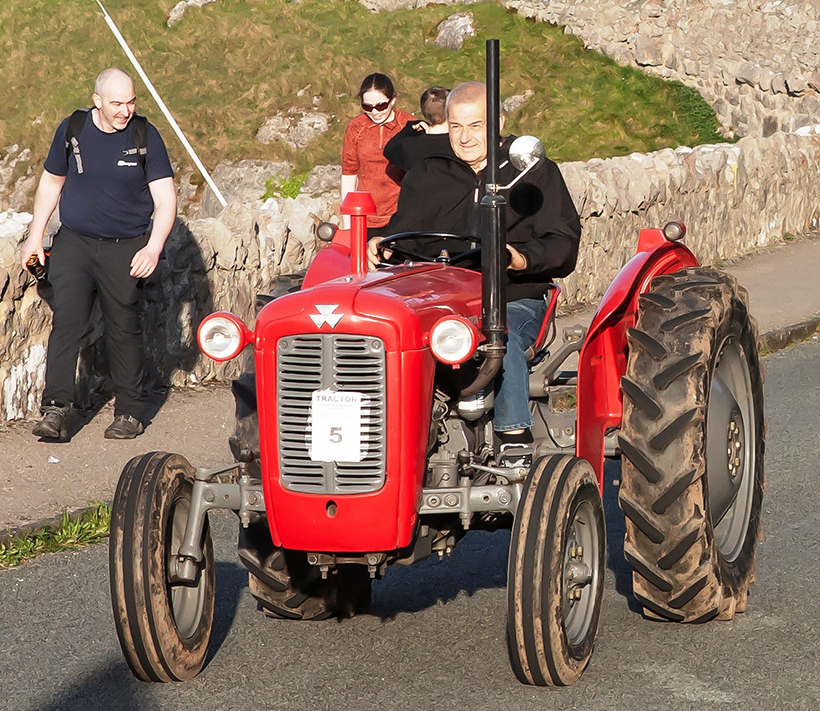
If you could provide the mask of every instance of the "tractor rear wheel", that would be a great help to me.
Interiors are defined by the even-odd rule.
[[[508,603],[507,644],[513,671],[522,683],[536,685],[570,685],[578,680],[589,662],[597,635],[602,602],[605,564],[605,522],[599,486],[592,467],[586,460],[565,455],[554,455],[536,462],[526,482],[513,525],[508,573]]]
[[[241,528],[238,553],[240,560],[249,571],[249,590],[264,611],[271,616],[289,619],[322,620],[335,616],[352,617],[356,612],[369,607],[372,581],[366,568],[359,565],[342,565],[322,579],[319,568],[308,563],[306,553],[275,547],[270,538],[267,522],[263,519],[252,523],[248,528]]]
[[[712,618],[729,619],[745,609],[748,587],[754,572],[755,551],[760,531],[764,452],[763,385],[758,353],[757,326],[748,313],[748,296],[732,276],[707,268],[692,268],[654,279],[649,292],[640,296],[637,326],[629,331],[630,353],[622,387],[624,407],[620,444],[623,455],[619,500],[626,517],[625,556],[633,568],[633,590],[648,616],[672,621],[699,622]]]
[[[215,593],[213,548],[206,517],[201,540],[203,555],[194,582],[181,581],[173,575],[173,564],[185,533],[191,502],[194,468],[180,455],[155,452],[131,459],[121,474],[112,507],[109,555],[111,598],[118,637],[126,660],[134,675],[145,681],[163,682],[187,680],[197,675],[204,664],[212,628]]]

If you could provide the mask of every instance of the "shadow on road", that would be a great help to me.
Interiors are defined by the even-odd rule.
[[[618,504],[618,488],[613,482],[620,481],[621,469],[620,461],[612,461],[605,462],[603,501],[605,513],[607,542],[607,566],[614,574],[616,592],[626,598],[630,610],[637,613],[642,614],[642,607],[632,593],[632,570],[624,557],[623,544],[625,532],[624,516]]]
[[[162,686],[141,682],[133,676],[124,658],[121,656],[90,672],[83,678],[75,681],[62,697],[38,708],[37,711],[110,711],[114,709],[125,711],[143,711],[156,707],[156,690]],[[213,630],[205,665],[205,669],[217,654],[232,628],[242,588],[247,587],[247,572],[242,568],[232,563],[216,562],[216,599]]]

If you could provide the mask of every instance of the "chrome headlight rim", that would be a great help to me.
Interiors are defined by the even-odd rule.
[[[450,365],[458,365],[466,361],[475,354],[478,343],[478,332],[474,324],[462,317],[454,316],[446,316],[437,321],[430,330],[429,341],[431,351],[436,359],[443,363]],[[444,339],[449,339],[450,342],[445,344]]]
[[[208,315],[200,324],[197,334],[197,341],[202,352],[211,359],[218,362],[224,362],[236,357],[248,343],[247,329],[239,318],[228,312],[218,312]]]

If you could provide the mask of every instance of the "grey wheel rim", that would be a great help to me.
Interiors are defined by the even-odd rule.
[[[750,523],[755,473],[755,443],[756,423],[748,360],[738,338],[730,337],[722,343],[712,376],[707,407],[706,440],[706,478],[710,519],[717,547],[721,555],[728,561],[734,561],[742,550]]]
[[[595,509],[589,501],[583,501],[574,508],[567,531],[566,541],[564,549],[564,565],[562,585],[562,613],[565,631],[570,644],[576,646],[584,642],[593,622],[598,597],[597,592],[601,584],[600,553],[601,543]]]
[[[184,640],[193,637],[200,624],[206,600],[206,577],[201,569],[195,583],[191,584],[175,581],[166,572],[166,586],[170,607],[179,636]],[[168,533],[168,557],[166,561],[166,571],[171,570],[170,562],[177,554],[184,536],[190,509],[190,500],[185,497],[180,497],[175,500],[170,517]]]

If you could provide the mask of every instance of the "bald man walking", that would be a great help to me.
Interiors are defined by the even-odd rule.
[[[108,68],[96,78],[92,109],[88,111],[74,140],[68,141],[72,119],[65,119],[55,133],[35,197],[32,221],[20,254],[23,267],[33,254],[45,264],[43,241],[47,222],[59,203],[61,224],[50,251],[49,278],[53,287],[53,322],[48,344],[45,387],[41,405],[42,420],[33,427],[34,435],[48,439],[65,440],[74,393],[77,362],[83,337],[88,332],[93,304],[99,298],[115,396],[114,420],[103,435],[109,439],[131,439],[144,432],[143,353],[140,302],[142,280],[153,273],[176,216],[176,196],[172,167],[158,130],[141,117],[135,118],[136,95],[133,79],[120,69]],[[134,121],[144,122],[146,138],[144,156],[134,144]]]

